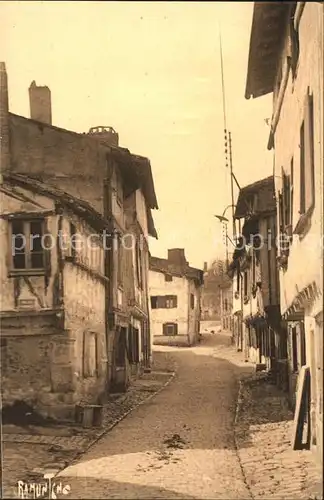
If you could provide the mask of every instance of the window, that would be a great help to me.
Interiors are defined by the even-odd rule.
[[[116,240],[114,246],[113,244],[113,248],[115,248],[117,255],[116,254],[117,274],[117,282],[118,286],[122,286],[123,284],[123,256],[124,258],[123,252],[123,248],[122,244],[121,239],[120,237],[116,235]]]
[[[135,248],[135,260],[136,274],[138,286],[140,288],[142,288],[143,284],[142,277],[142,258],[140,246],[138,241],[136,239]]]
[[[195,305],[195,299],[194,294],[190,294],[190,303],[191,309],[194,309]]]
[[[166,301],[166,308],[176,308],[177,306],[177,296],[167,296],[165,297]]]
[[[224,310],[227,311],[228,311],[228,300],[226,297],[224,300]]]
[[[283,207],[284,211],[283,216],[283,221],[284,229],[291,225],[291,183],[290,176],[289,176],[284,173],[283,174]]]
[[[151,304],[151,308],[153,309],[157,309],[158,307],[158,297],[156,296],[151,296],[150,298]]]
[[[45,248],[43,242],[43,220],[39,219],[29,220],[15,219],[10,222],[11,226],[11,238],[10,247],[12,250],[12,262],[13,270],[18,271],[26,270],[31,271],[44,270],[45,264]]]
[[[240,293],[240,272],[241,271],[237,270],[237,274],[236,287],[236,292],[239,293]]]
[[[300,321],[298,330],[299,332],[300,345],[299,362],[299,368],[300,368],[305,365],[306,365],[306,347],[305,334],[304,323]]]
[[[248,209],[250,214],[254,213],[256,202],[256,195],[254,194],[250,194],[252,195],[247,196],[246,201],[247,209]]]
[[[174,296],[170,295],[168,296],[151,296],[151,307],[152,309],[171,308],[176,308],[177,306],[177,296]]]
[[[165,274],[165,281],[168,282],[172,282],[173,280],[173,279],[172,275],[169,274]]]
[[[84,331],[83,348],[83,373],[84,377],[93,377],[97,376],[98,361],[97,348],[97,334],[94,332]]]
[[[178,334],[178,325],[175,323],[167,323],[163,324],[163,335],[169,336],[173,336]]]

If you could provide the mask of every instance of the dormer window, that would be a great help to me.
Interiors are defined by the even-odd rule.
[[[165,281],[168,282],[172,282],[173,280],[173,279],[172,275],[169,274],[165,274]]]

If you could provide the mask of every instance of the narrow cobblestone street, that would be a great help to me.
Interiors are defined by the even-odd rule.
[[[253,366],[243,361],[243,356],[230,345],[230,337],[228,333],[205,334],[200,345],[192,348],[158,347],[155,356],[155,374],[176,370],[176,377],[161,391],[155,395],[158,385],[152,385],[152,397],[144,397],[136,382],[124,400],[110,407],[110,418],[108,409],[104,428],[100,431],[84,431],[75,436],[58,436],[5,434],[4,459],[5,497],[17,498],[17,480],[40,482],[42,475],[21,475],[22,470],[31,472],[41,466],[43,472],[50,472],[50,450],[55,471],[59,459],[68,465],[53,481],[70,486],[69,498],[166,498],[297,499],[304,500],[321,498],[322,471],[315,463],[311,451],[292,451],[290,442],[293,416],[285,401],[285,396],[261,374],[254,374]],[[125,412],[129,414],[109,431],[109,424],[120,419]],[[74,459],[77,451],[82,452],[86,452]],[[137,407],[129,413],[131,407]]]
[[[158,395],[137,409],[95,445],[79,460],[61,473],[59,478],[71,486],[71,495],[76,498],[250,498],[245,484],[235,447],[233,430],[238,386],[238,376],[250,371],[249,367],[239,366],[227,359],[218,358],[216,353],[229,349],[230,337],[222,335],[209,335],[199,347],[172,350],[177,364],[177,375],[173,382]]]

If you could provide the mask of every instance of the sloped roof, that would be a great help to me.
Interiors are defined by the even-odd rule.
[[[100,141],[101,146],[107,151],[107,154],[111,154],[115,159],[125,174],[130,180],[136,184],[136,188],[141,188],[148,205],[152,209],[158,209],[158,206],[154,183],[151,166],[149,159],[145,157],[133,154],[126,148],[118,146],[108,145]],[[98,142],[98,140],[90,134],[80,133],[35,120],[19,115],[10,112],[9,115],[15,119],[27,121],[43,128],[48,128],[59,131],[59,133],[70,134],[83,139],[86,137],[90,141],[94,141]]]
[[[203,276],[204,272],[200,269],[194,268],[188,265],[185,267],[181,267],[169,262],[168,259],[154,257],[150,255],[149,266],[150,270],[158,272],[165,274],[169,274],[176,277],[186,277],[187,279],[191,279],[199,283],[199,284],[203,284]]]
[[[255,182],[244,187],[240,190],[236,206],[235,214],[234,215],[235,219],[240,219],[250,215],[260,215],[266,213],[272,212],[276,210],[276,205],[274,183],[273,175]],[[253,214],[250,213],[249,202],[250,197],[256,194],[254,205]]]
[[[75,213],[85,220],[95,229],[99,231],[106,229],[110,230],[109,222],[88,203],[73,196],[60,189],[48,185],[34,178],[21,174],[3,174],[3,180],[10,185],[18,186],[36,193],[50,197],[59,203],[71,209]]]
[[[272,92],[276,76],[278,59],[281,48],[289,12],[297,2],[254,2],[254,6],[250,41],[248,65],[245,98],[248,99],[251,97],[256,98]]]

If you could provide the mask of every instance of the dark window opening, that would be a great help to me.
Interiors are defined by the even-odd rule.
[[[306,365],[306,347],[305,334],[304,323],[300,323],[300,363],[301,367],[305,365]]]
[[[191,309],[194,309],[195,305],[195,299],[194,294],[191,294],[190,297],[190,303]]]
[[[163,335],[169,336],[173,336],[178,334],[178,325],[175,323],[167,323],[163,324]]]
[[[74,258],[76,257],[76,237],[75,239],[76,231],[76,226],[72,223],[70,223],[70,229],[71,253],[71,257]]]
[[[165,274],[165,281],[168,282],[172,282],[173,280],[173,279],[172,275],[169,274]]]
[[[248,294],[248,274],[245,270],[244,275],[244,296],[246,297]]]
[[[31,221],[25,220],[13,220],[11,223],[11,233],[12,239],[10,247],[12,250],[12,258],[13,268],[16,270],[41,270],[45,267],[43,236],[43,220],[38,220],[36,219]]]
[[[116,366],[120,367],[124,367],[125,365],[126,359],[125,361],[127,343],[126,342],[126,329],[124,328],[120,328],[120,330],[119,334],[117,334],[118,338],[117,339],[117,345],[115,351],[115,360]]]
[[[150,301],[151,299],[151,308],[153,309],[157,309],[157,305],[158,297],[156,296],[151,296]]]
[[[129,333],[129,337],[128,354],[129,362],[134,364],[139,362],[139,331],[136,327],[130,326]]]

